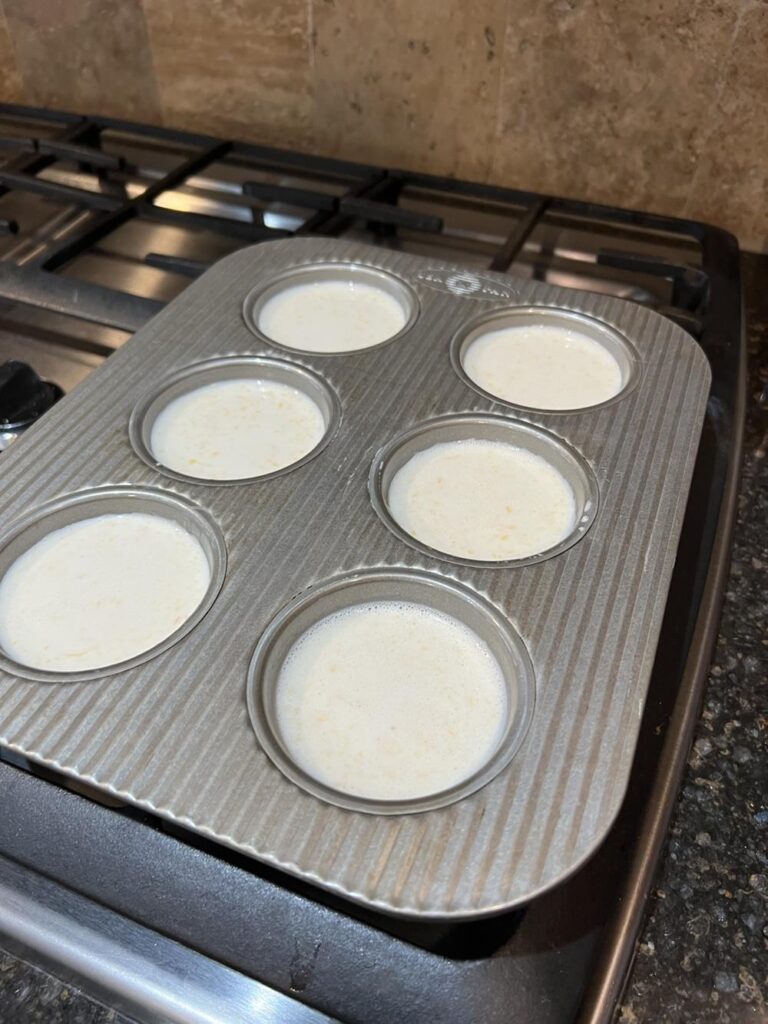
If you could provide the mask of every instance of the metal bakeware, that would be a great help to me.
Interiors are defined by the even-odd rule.
[[[558,308],[524,307],[497,309],[475,319],[462,330],[456,331],[451,348],[451,357],[455,370],[464,381],[479,394],[505,407],[553,415],[601,408],[623,399],[639,380],[639,362],[637,354],[626,337],[606,323],[584,313]],[[464,365],[464,357],[473,342],[487,333],[508,328],[518,328],[539,325],[558,327],[585,335],[598,344],[617,362],[621,376],[621,387],[617,394],[598,404],[571,410],[555,409],[541,409],[509,401],[484,389],[467,371]]]
[[[347,261],[343,267],[332,261],[325,262],[313,261],[311,268],[294,267],[274,276],[266,287],[258,285],[246,296],[243,306],[243,314],[246,324],[260,339],[284,351],[308,355],[343,356],[365,351],[397,340],[410,330],[419,315],[419,306],[416,294],[406,281],[371,264],[364,264]],[[260,323],[262,311],[268,302],[279,293],[289,288],[306,284],[324,282],[352,283],[375,288],[395,299],[403,312],[404,324],[397,332],[374,343],[361,348],[335,352],[318,353],[314,348],[301,349],[275,340],[265,333]]]
[[[510,568],[533,564],[562,553],[582,538],[594,521],[598,507],[598,493],[597,482],[589,464],[576,452],[553,434],[533,425],[502,415],[459,414],[438,417],[416,424],[394,438],[378,452],[372,463],[368,485],[373,506],[383,521],[401,540],[430,556],[443,559],[458,565],[486,568]],[[567,536],[550,548],[527,556],[508,560],[487,560],[473,559],[436,550],[408,533],[393,515],[389,507],[389,491],[395,475],[414,455],[437,444],[470,439],[501,442],[543,458],[566,481],[572,492],[576,511],[574,526]]]
[[[172,374],[145,395],[132,412],[128,428],[131,442],[136,452],[147,464],[173,479],[195,483],[207,482],[220,486],[235,485],[256,480],[263,481],[298,469],[321,452],[329,442],[339,423],[341,416],[341,406],[337,395],[319,375],[306,368],[277,359],[251,356],[230,356],[193,363]],[[160,413],[176,398],[209,384],[243,378],[273,382],[286,385],[300,391],[312,400],[319,410],[324,420],[325,430],[319,442],[301,458],[277,470],[250,478],[214,480],[182,473],[165,466],[155,458],[151,445],[152,429]]]
[[[38,682],[71,683],[93,680],[138,666],[171,647],[193,629],[208,611],[218,595],[226,574],[226,545],[220,529],[206,512],[183,496],[152,488],[126,485],[90,488],[55,498],[24,514],[0,537],[0,578],[22,554],[49,534],[77,522],[104,515],[140,513],[163,517],[179,525],[200,543],[209,565],[210,579],[200,604],[182,624],[161,642],[119,663],[85,671],[52,671],[35,668],[12,660],[0,649],[0,669]]]
[[[185,495],[206,510],[224,533],[228,554],[227,578],[209,612],[185,638],[142,665],[106,678],[63,686],[26,681],[4,669],[0,678],[0,739],[5,746],[358,902],[395,914],[440,918],[480,917],[526,901],[574,871],[600,843],[617,811],[625,790],[685,506],[710,379],[705,355],[683,330],[645,308],[610,298],[462,270],[451,265],[338,241],[302,238],[246,249],[217,263],[2,456],[0,513],[7,520],[65,492],[107,484],[151,485]],[[460,582],[492,603],[510,621],[530,654],[536,681],[536,705],[525,739],[506,768],[481,789],[451,805],[416,814],[380,815],[342,809],[303,791],[275,768],[256,740],[246,706],[246,678],[258,640],[280,609],[309,587],[343,574],[383,567],[417,569]],[[438,415],[505,411],[466,385],[450,362],[452,338],[495,309],[540,306],[585,314],[619,332],[637,354],[633,386],[609,404],[576,413],[525,413],[522,418],[559,436],[591,465],[599,489],[600,509],[589,531],[568,550],[537,564],[506,569],[461,566],[416,550],[386,529],[371,505],[366,484],[375,453],[402,430]],[[230,354],[268,354],[271,347],[245,324],[242,305],[285,271],[317,262],[366,265],[395,274],[418,295],[418,314],[410,330],[381,346],[345,355],[286,355],[325,378],[342,401],[342,422],[327,447],[307,464],[282,476],[233,487],[169,479],[138,459],[129,441],[127,423],[149,382],[198,361]]]
[[[310,588],[285,607],[268,626],[258,643],[248,674],[248,707],[254,729],[264,750],[285,774],[304,789],[340,807],[380,814],[395,814],[429,810],[450,804],[481,788],[509,764],[523,740],[534,712],[535,684],[533,668],[524,645],[505,617],[479,594],[443,576],[399,568],[353,572]],[[282,738],[276,707],[279,670],[286,655],[294,643],[324,617],[355,605],[378,601],[407,602],[426,606],[448,615],[468,626],[487,646],[502,669],[507,691],[506,718],[498,745],[486,762],[472,775],[445,791],[409,800],[373,800],[334,790],[307,773],[297,764]]]

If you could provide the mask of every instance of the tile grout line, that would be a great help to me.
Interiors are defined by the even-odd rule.
[[[157,102],[158,111],[161,125],[168,127],[169,125],[164,97],[164,91],[161,87],[156,60],[156,42],[152,28],[152,20],[147,11],[148,0],[140,0],[140,8],[145,27],[148,45],[150,63],[152,70],[152,82]]]
[[[751,10],[755,8],[754,0],[743,0],[734,22],[733,29],[720,65],[720,71],[714,87],[713,106],[718,107],[726,88],[728,75],[732,67],[735,54],[735,46],[745,15]],[[681,212],[681,216],[689,216],[692,200],[696,193],[704,166],[709,166],[711,159],[711,149],[707,149],[717,136],[718,132],[713,118],[702,140],[701,158],[697,159],[691,176],[688,192]]]
[[[4,25],[9,45],[10,53],[12,57],[12,68],[19,87],[19,101],[23,103],[29,102],[29,97],[27,93],[27,86],[23,75],[15,40],[14,34],[11,29],[11,25],[7,14],[5,10],[4,0],[0,0],[0,21]]]
[[[508,42],[511,15],[509,4],[505,10],[505,15],[503,27],[503,38],[499,61],[498,82],[496,92],[496,112],[493,135],[491,142],[490,162],[486,172],[485,181],[497,183],[497,166],[498,150],[502,129],[503,118],[502,105],[502,96],[504,85],[507,62]]]

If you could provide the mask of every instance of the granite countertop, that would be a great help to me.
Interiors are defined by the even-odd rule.
[[[710,670],[704,705],[629,983],[618,1020],[623,1024],[731,1024],[768,1021],[768,287],[768,259],[744,257],[743,266],[750,359],[744,456],[733,554],[714,661]]]
[[[623,1002],[617,1014],[617,1024],[735,1024],[768,1022],[768,585],[768,287],[768,258],[744,257],[744,272],[750,360],[744,457],[734,549],[714,662],[710,672],[700,721]],[[0,1024],[129,1024],[125,1019],[42,971],[0,950]]]

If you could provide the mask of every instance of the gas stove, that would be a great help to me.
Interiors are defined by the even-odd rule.
[[[737,245],[731,236],[708,225],[514,190],[316,157],[124,122],[0,104],[0,451],[216,260],[248,244],[296,235],[339,237],[462,263],[470,276],[481,269],[617,296],[652,308],[680,324],[700,344],[712,364],[713,386],[649,697],[625,804],[606,842],[578,874],[521,910],[470,923],[414,923],[367,911],[228,851],[182,829],[6,753],[0,763],[0,932],[3,942],[50,966],[140,1021],[246,1021],[521,1021],[531,1024],[597,1024],[613,1017],[695,723],[727,566],[741,439],[745,362]]]

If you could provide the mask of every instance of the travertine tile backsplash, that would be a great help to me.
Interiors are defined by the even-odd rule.
[[[18,96],[22,102],[88,113],[106,111],[130,118],[159,121],[162,115],[154,78],[152,55],[141,0],[1,0],[20,86]]]
[[[750,248],[768,248],[768,2],[764,0],[476,0],[27,0],[0,0],[0,94],[3,99],[144,120],[394,166],[402,166],[703,219],[728,227]]]

